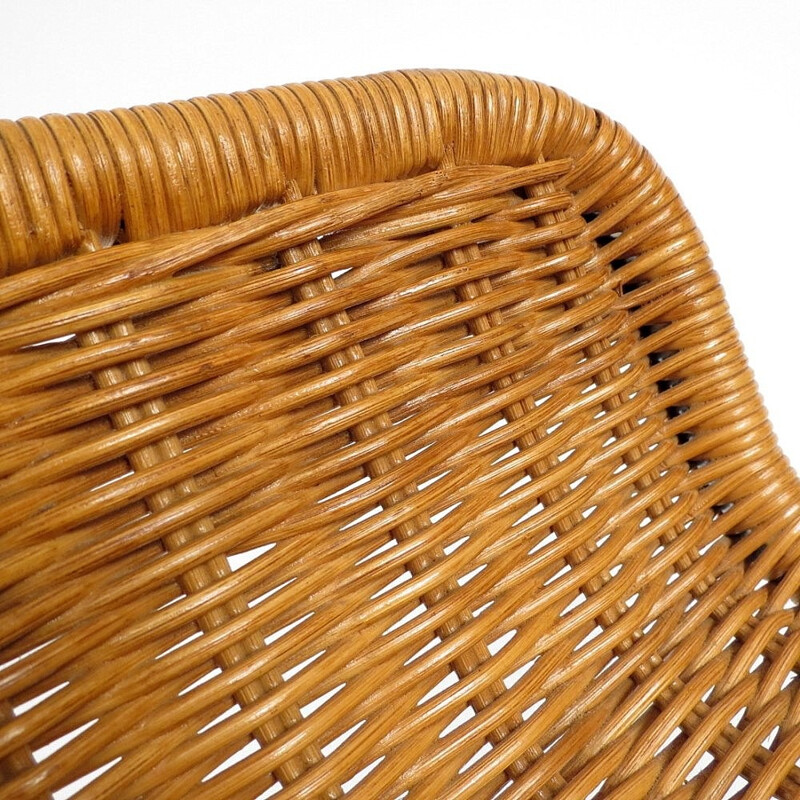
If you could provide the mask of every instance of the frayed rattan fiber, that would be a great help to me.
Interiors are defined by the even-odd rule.
[[[116,111],[0,123],[0,521],[0,689],[0,795],[5,798],[276,798],[755,799],[800,797],[799,485],[775,441],[700,234],[670,182],[627,130],[555,89],[520,79],[471,72],[415,71],[278,88]]]

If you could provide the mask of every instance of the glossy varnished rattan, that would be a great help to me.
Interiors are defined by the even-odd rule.
[[[649,798],[800,798],[798,484],[775,442],[701,237],[670,182],[624,128],[557,91],[525,80],[476,73],[423,71],[293,86],[135,109],[0,123],[0,691],[0,795],[14,798],[63,797],[78,785],[85,797],[210,798]]]

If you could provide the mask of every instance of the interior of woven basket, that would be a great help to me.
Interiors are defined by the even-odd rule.
[[[548,798],[741,796],[748,785],[782,800],[799,796],[797,567],[786,560],[787,496],[795,487],[769,429],[702,241],[668,183],[655,179],[633,199],[605,205],[575,184],[573,161],[553,159],[525,166],[447,164],[414,177],[304,197],[291,185],[285,197],[232,224],[99,248],[0,281],[6,394],[3,491],[9,558],[1,573],[6,739],[2,776],[25,797],[43,789],[59,800],[81,793],[127,797],[425,797]]]

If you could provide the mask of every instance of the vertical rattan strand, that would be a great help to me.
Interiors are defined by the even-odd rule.
[[[218,555],[206,563],[192,568],[179,579],[181,590],[187,595],[198,591],[219,580],[234,578],[226,558]],[[131,470],[144,469],[180,454],[183,448],[177,436],[170,436],[160,442],[128,455]],[[221,670],[232,667],[265,647],[263,637],[256,630],[241,641],[233,643],[220,652],[216,659]],[[283,681],[280,674],[273,668],[235,691],[232,697],[242,708],[255,702]],[[119,368],[105,368],[94,374],[98,388],[107,388],[123,381],[143,376],[152,371],[146,358],[140,358]],[[168,551],[189,545],[195,538],[213,536],[214,522],[206,516],[186,527],[165,535],[162,541]],[[221,626],[237,615],[247,612],[246,600],[237,594],[225,605],[208,610],[198,620],[199,629],[209,631]],[[271,741],[302,718],[298,707],[291,705],[278,717],[266,720],[254,729],[253,736],[262,743]],[[198,490],[193,478],[184,478],[174,486],[146,498],[150,512],[156,513]],[[110,417],[115,427],[121,429],[145,417],[164,412],[166,408],[163,399],[154,399],[136,407],[113,412]],[[289,783],[306,769],[306,764],[318,762],[322,756],[318,748],[309,747],[301,755],[286,761],[276,768],[276,777],[283,783]],[[135,326],[132,320],[126,320],[103,330],[96,330],[78,336],[79,345],[93,345],[113,338],[133,335]],[[100,246],[94,237],[87,239],[86,250],[91,252]],[[340,795],[332,794],[331,800]]]

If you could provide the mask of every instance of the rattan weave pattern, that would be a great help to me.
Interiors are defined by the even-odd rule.
[[[668,178],[623,127],[556,90],[521,79],[472,72],[410,71],[270,89],[125,110],[0,123],[0,691],[0,796],[64,798],[71,783],[92,773],[80,796],[126,798],[339,798],[670,798],[800,798],[799,484],[774,439],[702,238]]]

